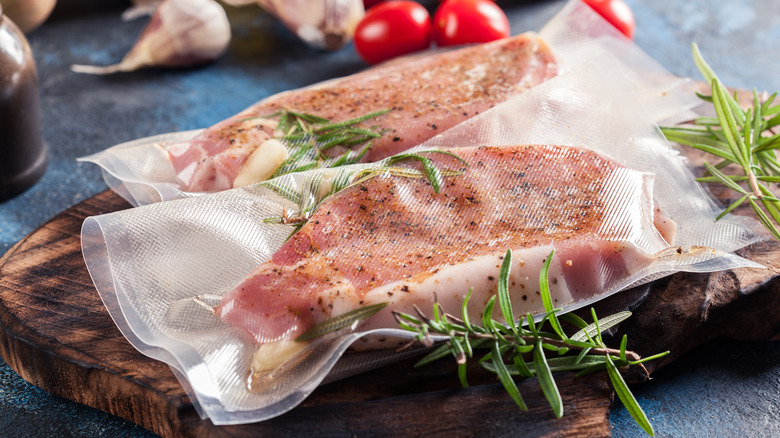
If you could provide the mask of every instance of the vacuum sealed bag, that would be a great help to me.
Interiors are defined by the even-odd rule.
[[[573,0],[539,34],[527,33],[486,44],[414,55],[392,61],[357,74],[274,95],[207,129],[154,136],[116,146],[81,159],[100,165],[108,185],[132,204],[139,205],[239,187],[305,168],[338,166],[358,162],[376,161],[410,148],[587,60],[606,52],[620,59],[636,86],[641,87],[646,106],[655,105],[652,116],[658,120],[695,103],[688,80],[672,76],[585,5]]]
[[[757,265],[732,253],[759,239],[751,219],[728,215],[715,223],[719,209],[697,183],[682,158],[662,137],[654,121],[675,114],[681,104],[667,99],[682,81],[656,69],[647,85],[625,61],[608,52],[593,53],[591,58],[405,151],[376,161],[290,173],[244,187],[152,204],[86,219],[81,234],[86,265],[108,310],[125,337],[143,353],[170,364],[202,414],[218,425],[268,420],[293,408],[322,383],[385,364],[415,352],[396,349],[414,335],[398,328],[391,311],[430,310],[438,302],[446,312],[457,313],[470,289],[470,315],[478,316],[495,289],[504,253],[513,250],[510,291],[516,315],[545,312],[538,293],[538,275],[544,261],[555,249],[549,275],[554,305],[568,312],[625,289],[680,271],[704,272]],[[375,306],[385,306],[360,324],[310,339],[300,340],[313,327],[351,311]],[[576,3],[563,12],[579,10]]]

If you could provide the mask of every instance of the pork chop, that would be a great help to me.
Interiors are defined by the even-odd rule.
[[[168,149],[170,159],[185,190],[195,192],[212,192],[235,187],[236,177],[243,172],[241,182],[252,181],[253,166],[262,167],[262,159],[247,159],[264,143],[277,135],[278,119],[265,118],[281,110],[293,110],[338,122],[381,111],[390,112],[363,122],[359,127],[372,127],[383,134],[371,144],[364,161],[374,161],[390,156],[417,145],[443,131],[498,104],[555,75],[557,67],[553,54],[542,40],[530,33],[493,42],[434,54],[419,55],[405,60],[397,60],[367,71],[302,89],[277,94],[206,130],[191,141],[172,145]],[[335,148],[332,153],[345,151]]]
[[[508,248],[514,250],[510,292],[516,316],[544,311],[537,280],[544,260],[555,249],[549,276],[553,304],[560,307],[597,296],[623,284],[626,279],[652,259],[646,248],[667,247],[672,237],[660,234],[670,229],[653,206],[652,175],[627,168],[592,151],[575,147],[526,145],[511,147],[472,147],[449,150],[469,163],[461,175],[445,177],[440,193],[435,193],[428,180],[388,175],[379,176],[350,187],[328,198],[306,223],[276,253],[223,298],[215,313],[226,322],[246,330],[258,344],[289,341],[326,319],[366,305],[388,302],[388,307],[366,321],[361,329],[397,327],[390,310],[411,312],[414,304],[429,311],[437,299],[449,313],[458,314],[469,288],[473,288],[469,311],[477,323],[487,301],[495,294],[502,259]],[[431,154],[431,160],[450,168],[464,165],[446,154]],[[377,341],[368,347],[390,347]]]

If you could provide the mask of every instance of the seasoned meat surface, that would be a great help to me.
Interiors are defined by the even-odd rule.
[[[492,107],[555,75],[557,67],[553,54],[544,42],[532,34],[522,35],[486,44],[433,54],[420,55],[407,59],[394,61],[370,70],[310,87],[281,93],[266,99],[238,114],[208,129],[189,142],[173,145],[169,149],[170,159],[186,190],[211,192],[233,188],[235,179],[252,153],[262,144],[275,135],[278,119],[265,118],[281,109],[316,115],[337,122],[379,111],[390,110],[387,114],[362,122],[361,127],[378,129],[384,134],[373,142],[365,157],[365,161],[375,161],[395,154],[417,145],[443,131]],[[336,148],[331,153],[345,152]]]
[[[499,269],[507,248],[514,252],[510,290],[517,315],[544,310],[539,296],[538,277],[542,264],[552,249],[556,250],[550,273],[552,295],[558,307],[598,295],[626,278],[650,257],[630,242],[646,227],[653,227],[654,209],[648,183],[653,176],[627,168],[585,148],[527,145],[511,147],[486,147],[451,149],[469,165],[443,154],[429,154],[444,168],[462,168],[462,174],[446,177],[438,195],[426,179],[382,175],[346,189],[329,198],[292,238],[243,282],[225,296],[216,313],[227,322],[246,329],[259,344],[292,339],[320,321],[365,305],[388,301],[389,307],[366,322],[366,327],[396,327],[388,309],[412,312],[412,303],[428,310],[438,300],[448,312],[458,314],[467,291],[473,287],[471,315],[478,319],[487,300],[495,293]]]

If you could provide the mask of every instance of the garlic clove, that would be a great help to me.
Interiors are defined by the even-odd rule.
[[[305,342],[298,342],[287,340],[270,342],[260,345],[253,356],[251,368],[252,372],[250,379],[250,390],[258,390],[258,384],[262,383],[262,376],[267,373],[276,369],[286,361],[303,350],[307,343]]]
[[[365,12],[362,0],[256,0],[264,9],[281,20],[283,24],[309,45],[318,48],[328,50],[336,50],[342,47],[350,41],[358,23],[363,17]]]
[[[187,67],[207,63],[220,57],[227,49],[231,36],[230,24],[222,6],[213,0],[163,0],[158,6],[148,24],[132,48],[120,63],[108,66],[72,65],[71,70],[78,73],[103,74],[132,71],[145,66],[170,67]]]
[[[245,163],[235,178],[233,183],[233,187],[240,187],[264,181],[270,178],[279,166],[283,164],[289,156],[288,150],[282,143],[277,140],[270,139],[262,143],[247,159]]]
[[[318,192],[316,193],[318,201],[326,198],[330,194],[333,184],[340,172],[340,169],[332,168],[326,170],[322,172]]]
[[[24,33],[28,33],[40,26],[48,17],[56,4],[56,0],[0,0],[2,7],[3,13],[11,19]]]

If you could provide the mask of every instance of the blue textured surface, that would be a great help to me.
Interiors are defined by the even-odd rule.
[[[780,348],[780,342],[770,342],[762,343],[725,340],[706,344],[685,355],[669,366],[658,371],[650,382],[632,390],[654,426],[657,436],[676,437],[718,436],[723,437],[780,437]],[[618,401],[611,411],[611,419],[614,437],[638,437],[647,436],[638,427],[625,409]]]
[[[41,88],[43,132],[50,149],[50,164],[44,179],[23,195],[0,205],[0,254],[60,211],[106,189],[95,166],[76,163],[76,158],[118,143],[159,133],[205,127],[238,111],[264,96],[359,70],[363,66],[350,46],[336,53],[325,53],[307,48],[266,15],[234,16],[234,41],[227,56],[216,63],[200,69],[174,71],[152,70],[109,77],[82,76],[69,72],[69,64],[106,64],[120,60],[142,28],[145,21],[121,22],[119,16],[129,2],[120,0],[61,0],[51,19],[29,37],[38,65]],[[636,389],[635,394],[653,420],[658,436],[780,436],[780,342],[746,343],[727,341],[703,345],[658,373],[653,381]],[[776,0],[659,0],[649,1],[627,0],[637,17],[636,43],[675,74],[699,78],[690,56],[690,42],[697,41],[709,62],[729,86],[780,91],[780,3]],[[0,360],[0,436],[150,436],[144,429],[112,416],[51,395],[28,384]],[[541,27],[565,1],[524,2],[507,0],[498,2],[508,10],[514,33]],[[618,403],[611,413],[615,437],[644,436]]]

